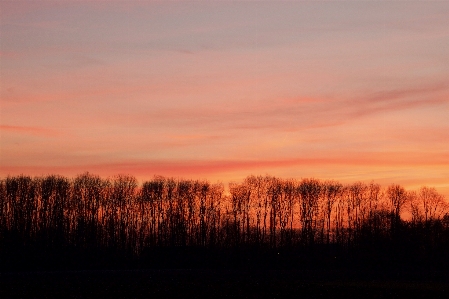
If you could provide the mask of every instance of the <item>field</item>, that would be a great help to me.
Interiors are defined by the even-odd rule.
[[[0,283],[0,298],[173,298],[181,296],[185,298],[347,298],[447,298],[449,294],[449,280],[446,272],[432,272],[384,273],[378,272],[306,270],[203,270],[179,269],[177,270],[144,270],[37,272],[2,273]]]

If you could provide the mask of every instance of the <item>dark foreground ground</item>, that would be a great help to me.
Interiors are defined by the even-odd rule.
[[[0,273],[0,298],[449,298],[449,271],[429,272],[370,272],[335,270],[228,270],[183,270],[110,270],[35,272]]]

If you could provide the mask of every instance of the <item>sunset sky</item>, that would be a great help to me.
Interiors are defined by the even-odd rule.
[[[334,179],[342,182],[373,181],[385,185],[397,183],[411,189],[426,185],[433,186],[449,199],[449,1],[339,2],[171,2],[123,1],[107,2],[57,1],[0,1],[0,177],[19,174],[42,175],[54,173],[71,176],[87,171],[100,175],[131,174],[141,181],[159,175],[227,182],[241,180],[248,175],[269,174],[286,178],[303,178]]]

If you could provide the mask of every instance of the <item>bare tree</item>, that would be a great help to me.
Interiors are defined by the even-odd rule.
[[[319,181],[315,179],[303,179],[299,185],[298,189],[300,196],[300,203],[301,208],[300,212],[301,230],[302,242],[307,245],[313,244],[315,240],[316,227],[316,223],[319,210],[318,202],[320,197],[321,189],[321,185]]]
[[[326,243],[329,244],[330,242],[331,225],[332,213],[335,204],[342,194],[343,189],[343,185],[337,182],[333,181],[327,181],[323,183],[324,200],[323,201],[323,215],[325,219],[326,233]]]
[[[437,220],[441,218],[445,214],[447,210],[447,206],[442,195],[437,192],[435,188],[423,187],[419,190],[418,197],[422,207],[422,211],[424,215],[424,221],[428,221]]]
[[[389,201],[389,208],[392,219],[391,224],[391,231],[393,235],[397,233],[398,226],[400,225],[401,221],[400,215],[403,208],[407,201],[407,194],[405,190],[402,186],[393,184],[388,187],[387,192],[388,197]]]

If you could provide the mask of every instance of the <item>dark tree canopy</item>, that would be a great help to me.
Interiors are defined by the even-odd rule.
[[[449,219],[447,202],[434,188],[424,187],[417,191],[408,191],[396,184],[384,188],[374,183],[366,184],[361,182],[345,185],[335,181],[322,181],[315,179],[284,179],[268,176],[249,176],[241,183],[230,183],[227,192],[223,184],[199,180],[179,180],[157,176],[141,184],[132,176],[120,175],[105,179],[87,172],[72,179],[55,175],[44,177],[15,176],[0,180],[0,252],[4,267],[12,265],[7,258],[27,254],[29,259],[58,254],[81,257],[115,254],[137,260],[145,257],[150,260],[162,252],[168,256],[181,256],[179,252],[199,252],[198,257],[216,254],[215,258],[220,259],[220,252],[247,252],[252,258],[261,253],[288,253],[289,259],[294,260],[304,252],[314,255],[322,253],[326,259],[339,253],[361,255],[411,256],[424,258],[439,253],[447,255],[449,244]]]

